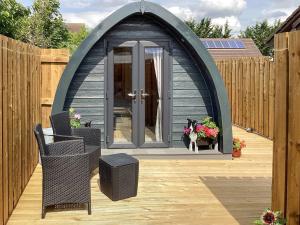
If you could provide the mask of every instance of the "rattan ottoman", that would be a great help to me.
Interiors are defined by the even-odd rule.
[[[113,201],[116,201],[136,196],[137,194],[138,182],[139,164],[138,160],[126,154],[113,154],[115,155],[103,156],[99,159],[99,165],[100,187],[102,192]]]

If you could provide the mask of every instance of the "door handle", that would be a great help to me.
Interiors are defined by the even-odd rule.
[[[149,96],[149,94],[144,92],[144,91],[142,88],[140,92],[141,92],[141,99],[144,100],[145,100],[145,98]]]
[[[134,100],[136,100],[137,92],[135,89],[133,93],[128,93],[128,96],[132,98]]]

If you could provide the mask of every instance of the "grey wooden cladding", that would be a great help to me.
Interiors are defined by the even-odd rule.
[[[102,81],[83,81],[83,82],[81,81],[77,82],[79,81],[76,81],[72,82],[72,83],[70,87],[72,89],[87,89],[85,90],[92,89],[104,89],[104,82]]]
[[[199,98],[199,99],[203,97],[209,97],[210,95],[209,91],[207,90],[188,90],[190,89],[184,90],[174,90],[173,88],[173,98],[185,98],[185,101],[188,101],[189,98]]]
[[[203,90],[207,90],[207,87],[205,83],[196,82],[192,81],[181,81],[179,82],[174,82],[173,85],[173,89],[176,90],[198,90],[196,89],[201,90],[199,89]]]
[[[187,124],[187,118],[192,118],[199,121],[204,118],[207,117],[207,114],[200,114],[200,113],[195,116],[195,115],[188,114],[184,115],[173,115],[173,127],[175,124],[179,124],[183,125],[181,127],[181,129],[182,127],[181,132],[182,130],[185,124],[186,126]]]
[[[189,82],[187,81],[201,83],[205,83],[205,82],[202,76],[199,76],[199,73],[195,72],[195,73],[177,72],[173,71],[173,81],[175,81],[179,82],[184,81]]]
[[[92,120],[93,116],[105,115],[104,114],[104,107],[100,106],[96,107],[74,107],[75,110],[82,115],[84,120]],[[64,110],[68,110],[69,107],[67,106],[65,106]]]
[[[74,90],[74,89],[69,91],[69,95],[68,98],[103,98],[104,94],[104,90],[99,89],[95,89],[87,90],[86,89],[80,90],[82,89]]]
[[[185,106],[183,102],[183,106],[177,107],[173,107],[173,115],[190,115],[194,115],[194,117],[200,115],[211,115],[212,111],[211,112],[210,107],[204,107],[206,106],[201,107],[193,106]],[[192,119],[194,119],[193,117]]]
[[[104,105],[104,99],[102,98],[96,98],[90,97],[92,98],[67,98],[65,104],[67,107],[74,108],[90,108]]]
[[[90,82],[88,81],[93,82],[98,82],[96,81],[100,82],[100,81],[104,82],[104,78],[103,74],[100,73],[90,74],[87,72],[85,73],[76,73],[76,80],[75,78],[74,82],[85,82],[83,81]]]
[[[211,101],[210,97],[205,97],[199,98],[196,97],[192,98],[174,98],[173,101],[173,107],[178,106],[192,106],[199,107],[197,106],[204,107],[211,106]]]
[[[93,120],[92,126],[101,128],[102,132],[102,141],[105,140],[104,134],[105,122],[105,72],[106,68],[105,61],[106,49],[104,49],[104,39],[108,41],[115,39],[143,40],[152,39],[161,39],[171,41],[173,48],[170,52],[172,59],[172,67],[171,76],[173,80],[170,83],[172,97],[171,116],[171,145],[175,146],[183,146],[181,139],[183,128],[187,122],[185,118],[200,119],[208,115],[212,116],[213,113],[210,92],[201,71],[195,64],[194,60],[188,54],[182,46],[162,27],[149,18],[140,16],[132,16],[116,26],[107,33],[103,39],[99,40],[92,48],[82,61],[73,79],[65,101],[65,109],[72,107],[82,115],[82,120],[85,121]]]
[[[100,64],[102,65],[85,64],[84,64],[80,66],[78,70],[78,73],[97,73],[104,74],[104,65]]]

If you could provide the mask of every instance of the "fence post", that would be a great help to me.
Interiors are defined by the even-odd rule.
[[[289,70],[288,63],[289,65],[288,48],[288,34],[281,34],[275,35],[275,100],[275,111],[274,116],[276,122],[274,126],[274,140],[273,163],[273,171],[272,194],[272,208],[275,210],[279,210],[286,214],[286,181],[287,171],[286,167],[287,153],[286,146],[287,148],[287,130],[288,96],[288,82]]]

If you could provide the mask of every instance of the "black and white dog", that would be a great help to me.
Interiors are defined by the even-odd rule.
[[[188,118],[187,121],[188,119],[188,127],[190,130],[189,138],[190,138],[189,150],[192,151],[193,151],[193,145],[195,146],[194,149],[195,147],[195,152],[198,153],[198,149],[196,145],[197,145],[196,143],[197,137],[197,133],[195,132],[196,128],[198,122],[196,120],[192,120]]]

